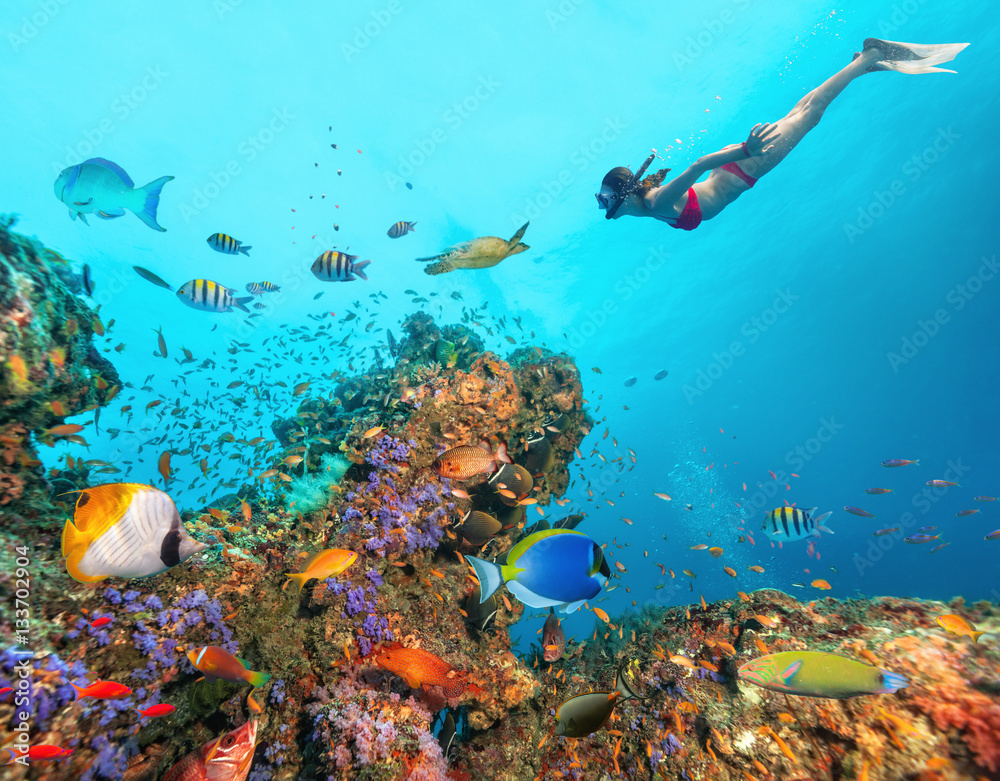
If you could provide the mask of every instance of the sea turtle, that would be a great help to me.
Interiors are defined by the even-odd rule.
[[[481,269],[495,266],[507,257],[528,250],[529,246],[520,242],[529,224],[526,222],[513,236],[509,241],[493,236],[481,237],[455,245],[434,256],[416,259],[421,262],[438,261],[424,269],[426,274],[435,275],[458,269]]]

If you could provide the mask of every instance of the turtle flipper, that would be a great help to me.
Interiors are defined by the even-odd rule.
[[[509,241],[508,244],[511,249],[517,246],[524,234],[525,234],[526,230],[530,223],[530,221],[524,224],[514,235]]]
[[[440,260],[444,258],[450,254],[449,252],[444,252],[433,256],[418,258],[414,259],[419,262],[427,262]]]
[[[448,272],[455,269],[455,265],[449,260],[442,260],[424,268],[425,274],[432,275],[436,275]],[[426,259],[431,261],[431,258]]]

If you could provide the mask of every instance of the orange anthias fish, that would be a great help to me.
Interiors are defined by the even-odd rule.
[[[222,648],[215,646],[207,646],[189,651],[187,656],[192,665],[198,670],[204,674],[209,683],[218,678],[234,683],[247,682],[256,688],[264,685],[271,678],[270,674],[251,671],[247,661],[234,656]]]
[[[936,621],[941,627],[950,632],[960,636],[968,636],[976,643],[985,632],[977,630],[972,624],[962,617],[956,614],[947,614],[936,617]]]
[[[376,661],[378,665],[400,677],[412,688],[439,686],[446,697],[459,697],[468,687],[479,691],[479,687],[466,682],[463,674],[435,655],[421,649],[406,648],[396,642],[381,648],[376,654]]]
[[[79,687],[71,683],[77,695],[76,701],[86,698],[102,699],[106,700],[121,699],[129,696],[133,693],[130,688],[122,684],[114,682],[98,680],[84,688]]]
[[[257,741],[257,720],[252,720],[202,746],[184,757],[168,772],[162,781],[245,781],[250,770]]]
[[[491,473],[496,470],[498,462],[509,464],[513,462],[508,454],[506,443],[501,443],[494,453],[488,443],[484,441],[477,446],[463,445],[452,448],[444,452],[432,463],[431,467],[439,476],[454,479],[467,479],[482,473]]]
[[[357,560],[358,554],[353,551],[341,549],[328,549],[315,554],[307,563],[305,569],[299,573],[285,573],[288,579],[283,586],[287,586],[289,581],[293,581],[298,585],[300,593],[306,582],[313,578],[323,580],[341,574]]]

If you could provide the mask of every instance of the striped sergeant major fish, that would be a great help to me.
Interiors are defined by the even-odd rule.
[[[215,233],[208,237],[207,242],[209,246],[221,253],[234,255],[241,253],[249,256],[249,250],[253,248],[250,246],[243,246],[241,242],[226,234],[220,233]]]
[[[786,506],[769,511],[762,527],[770,538],[777,541],[796,541],[811,537],[819,537],[821,532],[834,533],[822,523],[832,514],[827,512],[815,518],[810,514],[818,508],[801,509],[794,507]]]
[[[249,312],[245,305],[252,297],[235,298],[233,294],[237,291],[225,287],[214,281],[201,279],[187,281],[177,292],[177,296],[186,304],[195,309],[212,312],[232,312],[234,307],[244,312]]]
[[[406,234],[411,231],[415,230],[416,221],[398,221],[391,226],[387,233],[390,238],[398,238]]]
[[[259,283],[248,283],[246,286],[246,290],[253,295],[259,295],[265,292],[280,292],[281,288],[268,281],[263,281]]]
[[[311,268],[313,274],[319,279],[325,281],[352,281],[359,277],[367,282],[369,277],[362,271],[371,261],[367,260],[356,262],[358,256],[335,251],[326,251],[315,260]]]

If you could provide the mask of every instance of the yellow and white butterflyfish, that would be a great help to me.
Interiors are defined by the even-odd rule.
[[[189,536],[182,524],[175,504],[166,493],[147,485],[128,483],[116,483],[90,487],[79,492],[73,519],[66,521],[62,536],[62,552],[69,574],[81,582],[96,582],[112,576],[127,578],[146,577],[162,573],[208,547]]]

